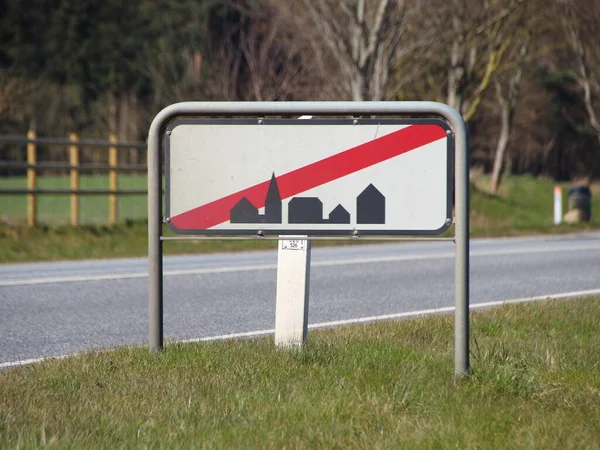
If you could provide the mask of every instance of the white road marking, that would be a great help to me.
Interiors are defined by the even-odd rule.
[[[344,325],[348,325],[414,317],[418,317],[453,312],[455,308],[453,305],[448,307],[434,308],[422,310],[366,317],[343,320],[309,324],[308,328],[312,329],[327,328]],[[511,299],[489,302],[475,303],[470,305],[470,310],[481,309],[511,304],[524,303],[547,300],[555,300],[596,295],[600,295],[600,288],[585,290],[536,296]],[[245,338],[262,336],[274,334],[274,329],[254,331],[182,340],[172,341],[172,343],[193,343],[219,341],[238,338]],[[75,353],[70,355],[64,355],[29,359],[10,362],[0,363],[0,369],[23,366],[43,361],[49,359],[63,359],[68,357],[77,355],[79,353]]]
[[[75,354],[71,355],[63,355],[55,357],[45,357],[28,359],[11,362],[0,363],[0,370],[6,368],[29,365],[36,363],[41,362],[48,359],[63,359],[69,356],[74,356]]]
[[[9,286],[62,283],[98,281],[117,280],[143,278],[148,278],[148,272],[133,272],[135,273],[113,274],[89,275],[58,277],[50,277],[12,280],[6,280],[0,281],[0,287]],[[234,267],[220,267],[201,269],[192,269],[164,271],[164,276],[193,275],[234,272],[276,269],[276,264],[266,264],[264,265],[253,265]]]
[[[8,280],[0,280],[0,287],[45,284],[115,280],[148,278],[147,272],[131,272],[133,273],[88,275],[57,277],[49,277]],[[348,265],[394,262],[453,258],[455,254],[451,252],[443,252],[426,255],[408,255],[384,256],[380,257],[316,261],[311,264],[312,267],[326,267]],[[507,249],[480,251],[471,251],[470,257],[480,257],[525,254],[553,253],[558,252],[574,252],[600,250],[600,245],[590,245],[586,247],[559,246],[561,247]],[[179,270],[164,270],[164,276],[199,275],[222,273],[230,273],[250,271],[273,270],[277,269],[277,264],[261,264],[232,267],[228,266],[224,267],[203,268]]]

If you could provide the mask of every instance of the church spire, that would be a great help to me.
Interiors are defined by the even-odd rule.
[[[281,223],[282,217],[282,205],[280,192],[274,172],[273,172],[267,193],[265,201],[265,206],[264,223]]]

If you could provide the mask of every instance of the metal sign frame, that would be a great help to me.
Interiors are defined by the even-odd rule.
[[[162,201],[163,183],[163,151],[167,127],[173,120],[185,118],[236,117],[296,117],[304,115],[320,116],[361,116],[442,118],[449,124],[454,140],[455,256],[455,376],[460,377],[468,373],[469,369],[469,156],[468,130],[462,116],[454,109],[447,105],[435,102],[184,102],[171,105],[159,112],[150,126],[148,138],[148,263],[149,285],[148,299],[149,309],[149,350],[160,351],[163,346],[163,243],[166,238],[162,235],[163,215]],[[168,239],[187,239],[183,236]]]

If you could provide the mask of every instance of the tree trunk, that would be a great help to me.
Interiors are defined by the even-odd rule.
[[[489,189],[490,193],[497,193],[501,180],[504,164],[505,156],[512,128],[512,124],[510,106],[507,101],[502,103],[501,110],[501,130],[497,145],[491,179]]]
[[[510,75],[508,82],[508,86],[506,98],[503,97],[501,82],[498,78],[495,82],[497,100],[500,106],[501,124],[501,128],[500,135],[498,140],[490,184],[489,189],[490,193],[497,193],[501,180],[505,164],[506,155],[509,141],[512,132],[516,107],[518,99],[520,84],[522,76],[522,69],[519,64]],[[529,40],[525,39],[522,43],[519,52],[519,60],[523,61],[528,51]]]
[[[462,114],[463,93],[461,88],[465,74],[464,53],[464,45],[460,19],[456,16],[452,18],[455,35],[451,47],[450,62],[450,66],[448,74],[447,99],[447,104]]]

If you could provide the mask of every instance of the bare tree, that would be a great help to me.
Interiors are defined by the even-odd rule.
[[[357,101],[366,100],[384,100],[394,93],[389,90],[390,74],[401,66],[401,62],[419,44],[413,39],[405,39],[412,18],[424,5],[424,1],[384,0],[303,0],[294,6],[274,1],[273,3],[294,25],[297,31],[297,38],[310,41],[313,53],[313,69],[319,71],[335,96]]]
[[[448,3],[448,13],[451,31],[448,68],[447,73],[447,91],[446,102],[460,112],[467,122],[474,116],[481,103],[486,92],[493,82],[494,76],[505,63],[509,50],[518,38],[511,20],[520,7],[527,0],[489,0],[472,2],[463,0],[454,0]]]
[[[231,0],[229,6],[240,14],[238,20],[229,27],[224,36],[214,42],[208,53],[212,56],[212,63],[216,73],[213,82],[208,84],[208,97],[224,100],[265,101],[297,99],[302,96],[310,74],[306,73],[306,60],[311,57],[307,45],[297,38],[286,21],[269,2],[247,2],[243,0]]]
[[[495,91],[499,112],[501,124],[500,134],[497,141],[491,179],[489,189],[490,193],[496,193],[500,184],[505,164],[505,157],[514,124],[515,115],[523,72],[522,60],[523,62],[528,54],[529,39],[527,36],[522,42],[518,50],[518,56],[520,60],[512,69],[503,74],[498,74],[494,82]]]
[[[592,130],[600,144],[600,53],[600,41],[598,37],[598,31],[600,27],[600,0],[591,0],[584,2],[580,2],[572,0],[559,0],[558,3],[562,18],[562,23],[569,46],[573,54],[573,65],[570,71],[571,75],[581,90],[587,117],[587,124]],[[590,168],[591,173],[600,164],[596,156],[594,166]]]
[[[304,71],[308,54],[286,28],[282,17],[268,10],[254,13],[254,18],[240,31],[240,45],[247,71],[247,79],[249,86],[244,96],[246,100],[264,101],[269,100],[289,100],[301,95],[303,79],[307,76]],[[255,5],[255,10],[259,7]]]

